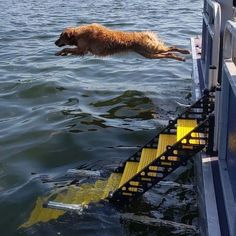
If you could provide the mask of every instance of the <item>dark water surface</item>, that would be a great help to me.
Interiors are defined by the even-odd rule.
[[[44,195],[48,191],[48,187],[40,183],[31,172],[50,175],[63,175],[68,168],[85,167],[96,170],[108,169],[111,164],[117,164],[126,158],[155,134],[167,120],[176,116],[181,109],[177,102],[188,103],[187,97],[191,91],[191,57],[184,63],[171,60],[149,60],[132,53],[100,58],[89,55],[84,57],[57,57],[53,54],[59,49],[53,44],[64,27],[97,22],[114,29],[127,30],[150,30],[158,33],[161,38],[171,44],[190,49],[190,37],[200,33],[201,17],[201,0],[118,1],[106,0],[94,1],[90,0],[82,1],[75,0],[63,1],[8,0],[10,1],[0,1],[0,153],[0,236],[25,235],[174,235],[184,235],[177,232],[172,232],[166,228],[154,227],[121,219],[122,213],[108,205],[103,208],[95,207],[86,214],[81,216],[71,214],[46,224],[39,224],[23,232],[16,229],[27,220],[38,196]],[[187,224],[197,224],[196,194],[192,189],[167,186],[163,188],[156,187],[127,212],[159,218]],[[177,182],[192,185],[192,165],[178,177]]]

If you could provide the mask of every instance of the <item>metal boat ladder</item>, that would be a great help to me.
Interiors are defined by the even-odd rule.
[[[174,120],[170,120],[168,125],[152,139],[119,166],[109,177],[107,187],[105,191],[109,200],[114,203],[127,204],[138,198],[179,167],[186,165],[186,162],[193,156],[205,148],[206,152],[212,152],[212,141],[214,126],[214,115],[212,114],[214,109],[214,92],[205,91],[203,96],[181,114]],[[109,191],[109,186],[114,178],[119,179],[116,181],[116,186],[112,185],[112,191]]]
[[[160,181],[170,174],[179,167],[186,165],[189,159],[203,149],[209,153],[213,150],[214,110],[215,91],[205,91],[203,96],[181,114],[174,120],[170,120],[168,125],[147,143],[132,155],[118,167],[113,171],[105,182],[105,185],[97,189],[101,184],[99,180],[93,185],[97,192],[99,192],[100,200],[107,199],[114,204],[126,205],[138,198]],[[63,198],[67,198],[66,204],[58,202],[48,202],[45,207],[60,209],[74,209],[73,204],[78,204],[77,197],[80,192],[79,188],[70,186],[67,193]],[[93,188],[90,193],[85,193],[85,195],[93,194]]]

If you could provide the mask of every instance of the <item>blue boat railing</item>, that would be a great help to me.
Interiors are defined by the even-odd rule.
[[[202,37],[202,51],[201,58],[202,68],[204,72],[204,77],[205,87],[209,89],[216,86],[218,82],[218,73],[220,64],[219,63],[220,52],[221,30],[221,6],[218,2],[211,0],[204,0],[203,16]]]
[[[227,217],[229,224],[230,231],[234,236],[236,232],[236,187],[236,21],[230,20],[226,22],[224,34],[223,56],[222,77],[221,90],[220,94],[219,115],[216,126],[219,129],[218,134],[218,154],[220,163],[225,166],[221,170],[222,181],[223,189],[226,205],[226,209]]]
[[[194,74],[196,85],[200,85],[200,93],[203,88],[211,89],[212,87],[216,88],[215,97],[215,108],[214,113],[215,117],[214,136],[213,159],[216,158],[214,163],[211,164],[208,171],[211,169],[216,193],[217,210],[219,214],[219,218],[221,235],[225,235],[236,236],[236,0],[204,0],[202,34],[202,38],[201,43],[196,43],[201,40],[192,40],[195,58],[193,68],[199,72]],[[209,232],[215,227],[211,227],[208,232]],[[209,208],[205,211],[209,214]],[[204,179],[206,185],[208,181]],[[201,45],[200,51],[198,45]]]

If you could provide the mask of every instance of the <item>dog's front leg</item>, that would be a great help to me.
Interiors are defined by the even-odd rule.
[[[67,56],[68,54],[77,55],[83,56],[85,53],[85,52],[77,48],[64,48],[64,49],[60,51],[55,54],[57,56]]]

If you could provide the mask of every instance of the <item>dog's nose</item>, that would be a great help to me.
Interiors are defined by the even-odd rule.
[[[58,47],[62,47],[66,45],[66,44],[61,42],[59,38],[55,43]]]
[[[55,43],[56,46],[58,46],[59,42],[59,40],[56,40]]]

